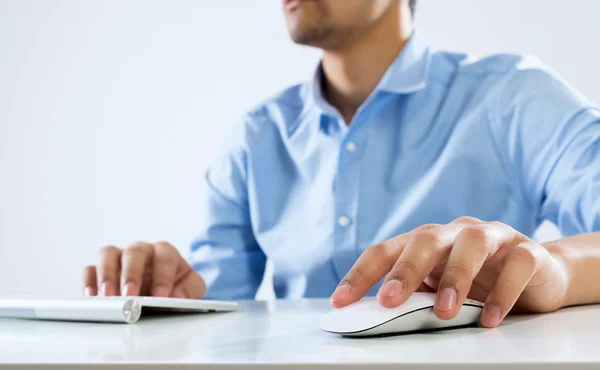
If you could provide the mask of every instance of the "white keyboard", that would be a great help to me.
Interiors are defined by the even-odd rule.
[[[152,297],[77,297],[73,298],[47,297],[0,297],[0,317],[22,318],[48,320],[109,322],[134,323],[140,319],[143,307],[169,312],[185,311],[190,312],[238,311],[240,305],[236,302]]]

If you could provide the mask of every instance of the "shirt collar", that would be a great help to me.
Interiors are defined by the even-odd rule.
[[[427,84],[427,78],[432,55],[431,50],[427,42],[415,31],[407,43],[383,76],[375,90],[399,94],[409,94],[424,89]],[[317,66],[308,92],[309,96],[317,107],[326,115],[334,116],[338,115],[336,109],[327,102],[322,92],[322,85],[323,75],[320,61]]]
[[[379,90],[387,91],[392,93],[403,94],[412,93],[424,89],[427,84],[427,79],[431,58],[431,52],[428,44],[415,31],[396,59],[388,69],[381,80],[377,88]]]

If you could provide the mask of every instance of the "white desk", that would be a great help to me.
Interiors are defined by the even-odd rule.
[[[11,364],[26,363],[31,365],[20,368],[63,368],[62,364],[87,364],[86,368],[138,369],[151,367],[164,369],[173,368],[199,368],[221,363],[227,368],[256,366],[269,364],[284,368],[295,367],[326,368],[339,364],[350,367],[372,368],[376,365],[399,369],[429,369],[471,368],[476,369],[600,369],[600,306],[576,307],[545,315],[511,316],[497,329],[471,328],[434,333],[367,339],[355,339],[343,338],[321,331],[318,326],[318,318],[330,308],[327,300],[304,300],[300,301],[244,302],[242,312],[212,314],[165,316],[144,318],[135,325],[51,322],[5,319],[0,319],[0,368]]]

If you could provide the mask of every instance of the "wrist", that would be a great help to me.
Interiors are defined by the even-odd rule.
[[[569,306],[587,304],[600,303],[600,289],[597,282],[600,281],[600,233],[590,233],[588,234],[582,234],[551,242],[544,245],[551,255],[554,261],[563,270],[566,283],[566,288],[563,306]]]
[[[568,256],[565,250],[555,243],[552,242],[542,245],[547,249],[551,256],[554,265],[559,275],[559,280],[562,279],[565,283],[565,290],[563,295],[563,299],[560,306],[563,307],[571,306],[577,304],[578,298],[576,297],[577,293],[573,283],[572,263],[570,263]]]

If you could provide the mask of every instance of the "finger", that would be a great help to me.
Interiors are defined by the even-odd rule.
[[[375,285],[380,281],[391,268],[405,246],[408,238],[404,234],[397,237],[375,245],[368,246],[350,270],[342,280],[332,295],[330,299],[331,304],[337,308],[343,307],[360,299]]]
[[[83,294],[86,296],[93,296],[97,295],[98,288],[97,285],[97,275],[96,266],[86,266],[83,271],[83,285],[84,283]]]
[[[408,297],[414,293],[424,280],[432,271],[437,264],[448,254],[458,232],[462,226],[459,224],[449,224],[436,227],[416,233],[395,263],[378,293],[378,300],[381,305],[385,307],[395,307],[405,302]]]
[[[482,326],[491,328],[497,326],[504,318],[511,309],[531,279],[539,269],[542,255],[546,250],[542,247],[531,241],[526,241],[519,244],[510,251],[505,257],[503,261],[503,267],[485,303],[483,311],[480,319]]]
[[[100,254],[100,261],[97,267],[97,281],[100,285],[98,294],[105,296],[113,296],[119,294],[119,280],[121,249],[114,246],[108,246],[101,249]]]
[[[332,295],[330,299],[332,305],[337,308],[343,307],[359,300],[389,272],[407,244],[415,234],[439,226],[436,224],[427,224],[419,227],[408,233],[402,234],[381,243],[370,246],[363,253],[347,274],[341,281]]]
[[[441,319],[448,320],[454,318],[458,313],[471,288],[473,281],[489,256],[493,256],[501,246],[506,245],[512,246],[522,241],[524,237],[513,229],[500,223],[482,223],[464,227],[458,235],[452,249],[438,286],[438,293],[434,309],[437,316]]]
[[[122,295],[127,296],[136,296],[140,295],[144,275],[153,257],[153,249],[150,244],[143,242],[136,242],[126,249],[123,252],[121,260],[122,268],[121,275],[122,291]]]
[[[152,278],[152,286],[151,291],[153,296],[164,297],[169,297],[172,291],[175,282],[178,262],[180,255],[176,248],[170,244],[165,242],[159,242],[154,244],[154,250],[153,265],[152,269],[153,273]]]
[[[182,262],[186,267],[179,267],[184,268],[183,273],[180,278],[175,284],[171,293],[171,297],[178,298],[199,299],[205,296],[206,292],[206,285],[202,277],[188,265],[180,255],[180,266],[182,266]]]

